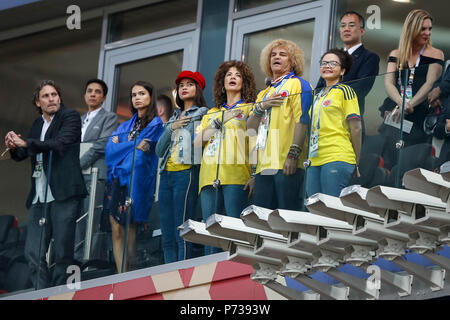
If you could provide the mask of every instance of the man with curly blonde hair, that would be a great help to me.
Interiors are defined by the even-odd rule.
[[[313,98],[311,85],[305,80],[301,78],[304,68],[304,58],[303,51],[292,41],[281,39],[277,39],[268,44],[261,52],[260,61],[261,68],[272,80],[270,85],[259,93],[254,107],[248,121],[248,128],[257,130],[256,148],[258,152],[258,158],[255,173],[254,204],[260,206],[273,209],[277,208],[295,210],[300,209],[300,187],[303,181],[304,171],[302,159],[305,159],[305,139],[309,122],[309,111]]]

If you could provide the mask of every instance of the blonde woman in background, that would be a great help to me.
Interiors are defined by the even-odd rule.
[[[403,98],[405,94],[405,119],[413,123],[410,133],[403,132],[403,139],[405,143],[405,147],[416,144],[429,142],[430,138],[424,131],[423,125],[429,106],[427,97],[434,84],[440,77],[444,60],[444,56],[442,51],[432,46],[431,40],[433,17],[427,12],[417,8],[409,13],[404,23],[398,47],[390,53],[388,61],[387,72],[385,79],[385,87],[389,98],[380,109],[382,117],[392,114],[393,121],[400,122]],[[398,130],[395,129],[397,133],[387,147],[391,152],[395,152],[395,143],[398,138]],[[405,76],[409,77],[405,88]],[[407,76],[406,71],[409,71]]]

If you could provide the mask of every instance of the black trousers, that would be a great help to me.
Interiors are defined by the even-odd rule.
[[[37,203],[31,206],[27,229],[27,236],[25,246],[25,256],[29,264],[31,275],[31,279],[35,289],[40,289],[52,286],[64,285],[69,274],[66,273],[69,266],[73,264],[75,229],[76,219],[79,213],[80,203],[80,199],[70,199],[65,201],[53,201],[47,204]],[[54,241],[52,247],[55,265],[51,277],[46,260],[46,255],[52,237]],[[46,217],[46,223],[42,226],[39,225],[39,221],[42,217]]]

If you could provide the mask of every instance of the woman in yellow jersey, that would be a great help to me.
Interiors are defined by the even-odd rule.
[[[213,88],[216,107],[212,108],[203,118],[200,126],[196,128],[197,133],[195,142],[197,146],[204,145],[204,151],[200,171],[199,186],[203,219],[206,220],[212,213],[220,213],[235,217],[239,217],[243,209],[247,206],[250,188],[248,184],[251,174],[251,168],[248,155],[248,140],[246,136],[246,121],[251,107],[248,103],[256,100],[256,86],[253,73],[246,63],[234,60],[222,63],[217,70]]]
[[[185,242],[179,235],[177,228],[186,220],[195,216],[198,185],[198,174],[200,158],[196,161],[193,144],[194,138],[194,130],[196,125],[207,111],[206,103],[203,94],[205,83],[203,76],[198,72],[182,71],[178,76],[175,82],[177,86],[176,92],[176,103],[180,108],[175,110],[173,115],[165,125],[165,129],[156,147],[156,154],[162,159],[160,167],[160,181],[158,197],[160,221],[162,234],[162,241],[165,263],[183,260],[191,257],[190,244]]]
[[[304,53],[293,41],[278,39],[271,42],[262,50],[260,60],[261,68],[267,76],[273,79],[268,87],[259,93],[254,107],[247,123],[249,131],[253,130],[257,132],[256,147],[258,154],[253,201],[255,205],[273,209],[278,208],[298,211],[301,207],[300,188],[303,183],[304,174],[303,165],[304,155],[307,149],[304,145],[309,123],[309,111],[312,101],[312,86],[301,77],[304,69]]]
[[[316,193],[322,193],[338,197],[342,189],[348,185],[356,166],[357,173],[361,146],[361,121],[357,97],[354,91],[350,86],[339,83],[343,76],[350,70],[352,63],[352,57],[342,49],[329,49],[322,57],[320,61],[320,75],[326,82],[326,86],[315,96],[311,114],[311,123],[309,151],[310,165],[307,170],[306,190],[308,197]]]

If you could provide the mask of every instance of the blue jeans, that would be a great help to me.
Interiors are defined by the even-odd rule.
[[[288,176],[284,175],[282,170],[280,170],[274,175],[265,175],[260,173],[255,176],[255,183],[253,199],[254,205],[270,209],[275,209],[300,210],[301,206],[301,196],[300,192],[303,184],[304,170],[298,168],[294,174]]]
[[[162,236],[162,244],[165,263],[169,263],[186,259],[190,257],[190,243],[181,238],[177,229],[183,222],[194,217],[197,202],[198,180],[198,168],[195,166],[188,170],[172,172],[164,170],[161,174],[160,181],[158,199],[159,204],[158,207],[159,211]]]
[[[321,193],[337,197],[339,197],[340,193],[343,188],[347,187],[353,173],[355,165],[340,161],[336,161],[319,166],[312,166],[307,169],[306,191],[308,198],[316,193]]]
[[[221,185],[217,191],[214,187],[209,185],[202,188],[200,196],[201,196],[202,217],[205,222],[209,216],[216,213],[219,214],[225,214],[230,217],[239,218],[242,211],[248,204],[248,190],[243,190],[244,185]],[[205,246],[205,253],[206,255],[214,253],[221,252],[221,249],[208,246]]]

